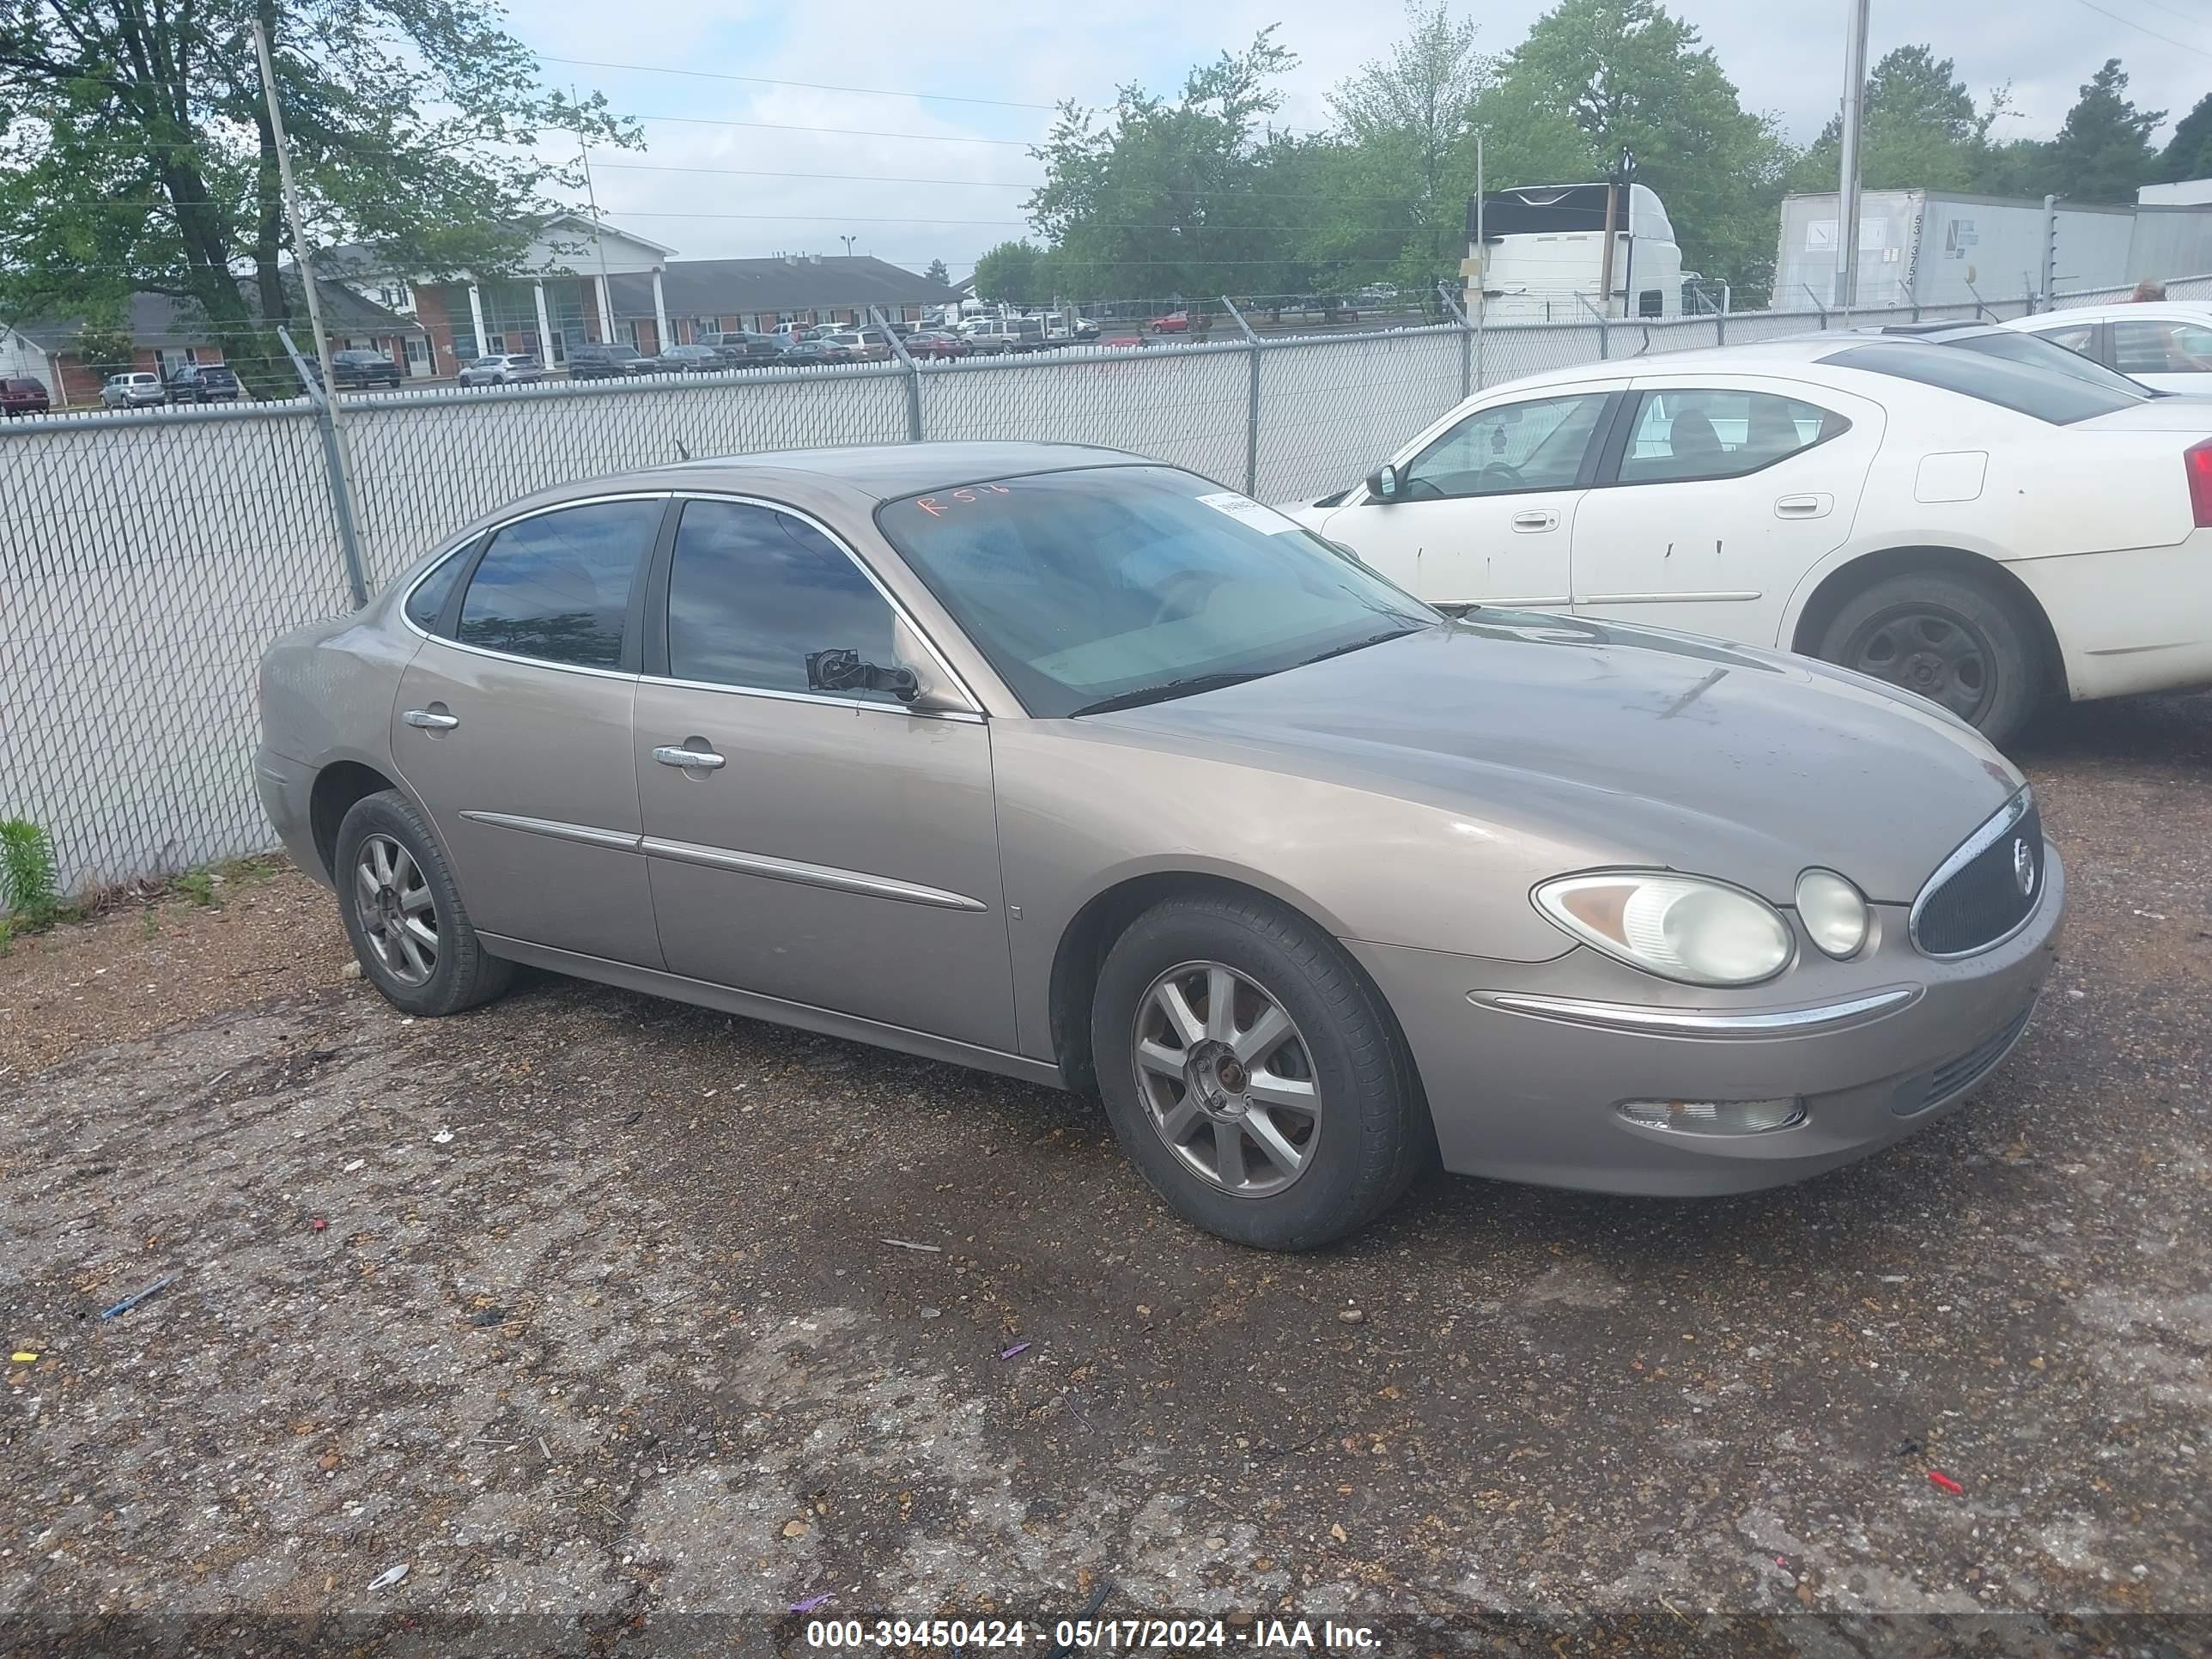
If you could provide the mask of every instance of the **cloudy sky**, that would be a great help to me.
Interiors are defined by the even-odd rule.
[[[1020,204],[1040,173],[1025,147],[1045,133],[1059,99],[1105,104],[1121,82],[1171,92],[1189,64],[1243,43],[1271,21],[1302,63],[1284,82],[1285,124],[1302,130],[1323,126],[1328,89],[1401,32],[1389,6],[1330,0],[1225,0],[1200,9],[1167,0],[1122,0],[1103,23],[1068,10],[936,8],[873,0],[514,0],[511,27],[544,58],[548,80],[603,90],[618,110],[641,118],[647,149],[593,156],[602,216],[696,258],[852,249],[919,269],[937,257],[963,276],[981,250],[1023,232]],[[1874,0],[1870,60],[1895,45],[1929,42],[1978,94],[2010,83],[2015,136],[2049,136],[2099,64],[2121,57],[2139,105],[2183,112],[2212,86],[2212,0]],[[1845,0],[1680,0],[1671,8],[1699,27],[1751,108],[1771,111],[1798,140],[1815,133],[1838,99]],[[1454,10],[1480,21],[1482,47],[1500,53],[1516,46],[1547,0],[1457,1]]]

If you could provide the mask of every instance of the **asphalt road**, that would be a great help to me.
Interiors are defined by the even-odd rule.
[[[1673,1202],[1595,1198],[1437,1177],[1364,1237],[1307,1258],[1262,1256],[1192,1232],[1150,1199],[1084,1100],[543,976],[467,1018],[410,1023],[350,978],[328,897],[290,872],[226,884],[219,911],[175,899],[26,943],[0,963],[0,1334],[18,1354],[0,1400],[0,1651],[805,1652],[808,1618],[1026,1617],[1031,1640],[1103,1593],[1100,1617],[1205,1613],[1232,1650],[1278,1618],[1371,1626],[1388,1652],[2203,1653],[2212,1638],[2212,1292],[2207,1033],[2212,1030],[2212,697],[2097,706],[2055,717],[2023,755],[2069,862],[2074,911],[2057,973],[2025,1042],[1975,1103],[1885,1156],[1799,1188],[1738,1200]],[[98,1311],[169,1274],[167,1287],[112,1320]]]

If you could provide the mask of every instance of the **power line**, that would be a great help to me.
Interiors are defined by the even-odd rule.
[[[649,73],[856,94],[908,98],[1056,113],[1058,106],[963,95],[819,83],[659,65],[647,65],[568,58],[538,52],[540,62],[638,73]]]
[[[2080,3],[2094,12],[2166,43],[2207,58],[2212,58],[2212,50],[2175,39],[2097,3],[2093,0],[2078,0]]]

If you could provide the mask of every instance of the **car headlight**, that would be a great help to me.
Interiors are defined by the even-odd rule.
[[[1806,871],[1798,880],[1796,895],[1797,912],[1813,941],[1824,953],[1840,960],[1855,956],[1868,940],[1871,915],[1863,896],[1848,879],[1831,871],[1817,868]]]
[[[1784,969],[1793,955],[1793,934],[1776,908],[1750,893],[1715,881],[1668,873],[1629,871],[1565,877],[1540,884],[1533,895],[1540,909],[1573,936],[1631,965],[1670,980],[1702,986],[1744,986],[1768,979]]]

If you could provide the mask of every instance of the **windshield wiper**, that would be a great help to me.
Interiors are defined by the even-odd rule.
[[[1214,673],[1180,678],[1121,693],[1089,703],[1071,711],[1069,718],[1131,708],[1176,699],[1261,678],[1276,670]]]
[[[1406,627],[1389,630],[1327,650],[1302,662],[1301,666],[1316,663],[1405,636],[1419,630],[1418,625],[1410,624]]]

